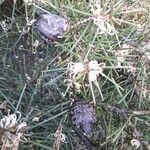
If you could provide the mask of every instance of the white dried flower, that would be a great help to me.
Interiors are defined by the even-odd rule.
[[[70,79],[76,79],[76,76],[81,73],[88,73],[88,77],[90,81],[95,81],[97,80],[97,76],[102,73],[103,69],[102,71],[102,67],[106,66],[105,65],[104,63],[100,63],[100,65],[95,59],[94,61],[90,61],[90,62],[84,64],[79,62],[75,63],[71,62],[68,64],[68,68]]]
[[[17,112],[18,113],[14,114],[9,115],[8,113],[8,116],[5,116],[1,119],[0,124],[1,128],[2,128],[6,129],[11,128],[16,126],[21,117],[21,113],[19,111]],[[15,115],[18,114],[19,114],[18,118],[17,119],[17,115]]]
[[[136,147],[136,149],[140,147],[140,141],[137,139],[132,139],[131,141],[131,145]]]
[[[29,26],[30,26],[35,23],[36,19],[29,20],[28,16],[26,19],[28,27]]]
[[[85,68],[84,69],[84,64],[79,62],[75,63],[71,62],[67,65],[69,66],[67,67],[69,72],[71,73],[69,73],[70,79],[75,79],[77,74],[84,72]]]
[[[23,45],[20,45],[19,48],[19,50],[23,49]]]
[[[88,73],[89,84],[91,89],[93,100],[94,105],[96,105],[96,100],[95,99],[93,87],[92,82],[95,84],[98,89],[102,99],[102,102],[104,100],[101,89],[100,89],[97,79],[98,75],[102,75],[103,77],[103,68],[105,65],[105,63],[101,63],[99,64],[95,59],[94,61],[90,61],[88,65],[89,72]]]
[[[5,150],[7,148],[14,150],[18,150],[19,148],[19,143],[23,135],[23,133],[17,133],[14,135],[15,134],[10,134],[9,132],[9,138],[3,135],[2,136],[2,144],[3,142],[2,149],[0,150]]]
[[[89,4],[91,12],[94,14],[92,15],[98,15],[101,11],[102,13],[102,9],[103,10],[101,6],[101,2],[98,0],[90,0]]]
[[[31,4],[32,6],[33,1],[34,0],[23,0],[25,4],[30,6]]]
[[[5,21],[1,21],[0,24],[0,25],[5,33],[7,33],[9,29],[8,24],[5,22],[8,20],[3,20]]]
[[[22,136],[23,138],[23,134],[22,129],[23,129],[27,126],[26,122],[22,122],[21,115],[22,114],[18,111],[15,113],[10,115],[8,112],[8,115],[3,117],[0,121],[0,127],[3,129],[5,129],[3,134],[2,137],[2,150],[5,150],[7,148],[11,148],[13,150],[18,150],[19,146],[19,143],[21,139]]]
[[[117,34],[117,32],[111,24],[107,21],[103,20],[103,17],[99,16],[100,17],[93,18],[94,22],[94,24],[96,24],[97,25],[99,29],[99,33],[97,34],[103,34],[114,35],[116,32]]]
[[[137,71],[137,68],[133,66],[133,63],[131,62],[129,62],[129,70],[128,68],[127,72],[131,72],[132,75],[135,76]]]
[[[102,67],[106,66],[105,65],[104,63],[97,64],[99,63],[95,60],[94,61],[90,61],[88,64],[89,69],[88,78],[89,76],[89,81],[94,81],[92,82],[97,81],[97,77],[100,73],[101,75],[103,71]]]
[[[39,41],[37,40],[35,40],[34,44],[33,42],[33,47],[35,47],[35,50],[39,45]]]
[[[9,140],[8,139],[11,139],[11,133],[7,132],[7,137],[2,135],[2,138],[1,136],[2,143],[4,143],[2,146],[1,150],[5,150],[6,146],[8,148],[12,148],[13,147],[13,143]],[[8,137],[9,137],[10,138],[8,138]]]
[[[17,128],[16,133],[20,133],[18,132],[25,128],[27,127],[27,123],[25,122],[23,122],[19,124],[16,128],[16,130]]]
[[[82,85],[78,82],[74,82],[74,84],[77,90],[80,92],[80,89]]]
[[[62,132],[61,137],[61,142],[66,143],[68,143],[68,137],[64,134]]]
[[[70,79],[72,83],[70,85],[73,83],[76,83],[75,79],[76,79],[79,74],[87,74],[88,76],[89,83],[92,93],[93,99],[93,103],[96,104],[96,103],[93,90],[92,83],[93,81],[94,83],[97,87],[103,100],[103,98],[101,90],[97,81],[98,74],[99,75],[103,75],[103,68],[105,65],[105,63],[100,63],[100,64],[95,60],[92,61],[88,62],[89,63],[84,63],[84,64],[79,62],[75,63],[71,62],[68,64],[68,68]],[[67,89],[68,91],[68,88]]]
[[[123,44],[122,47],[122,49],[115,52],[114,53],[117,58],[117,64],[118,62],[117,67],[122,67],[121,63],[123,63],[128,55],[132,52],[132,47],[131,46],[127,44]]]
[[[116,32],[117,34],[117,32],[114,27],[110,24],[110,16],[111,15],[107,14],[106,10],[105,13],[103,9],[101,6],[101,2],[98,0],[90,0],[90,4],[89,2],[90,8],[91,13],[92,11],[93,17],[94,18],[92,18],[95,25],[97,25],[97,26],[99,29],[99,34],[103,34],[114,35]]]
[[[40,118],[41,117],[35,117],[31,120],[34,122],[39,122]]]

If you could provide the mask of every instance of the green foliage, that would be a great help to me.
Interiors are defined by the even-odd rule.
[[[80,138],[72,131],[72,125],[68,113],[70,107],[73,99],[75,99],[91,102],[93,99],[91,89],[86,78],[87,75],[79,77],[81,87],[80,92],[68,83],[69,75],[67,68],[68,62],[86,62],[96,60],[100,63],[105,63],[106,65],[103,69],[104,76],[100,75],[97,79],[99,88],[104,99],[103,102],[97,86],[93,85],[94,95],[96,100],[97,120],[91,137],[96,145],[96,149],[112,150],[129,149],[133,149],[131,141],[136,138],[140,143],[140,149],[146,150],[150,135],[149,129],[150,123],[149,111],[150,109],[150,73],[149,69],[150,55],[150,47],[147,46],[150,44],[150,38],[149,34],[150,30],[148,16],[149,18],[149,8],[146,1],[138,2],[127,0],[122,4],[121,1],[107,1],[102,0],[102,7],[111,17],[110,25],[117,31],[114,35],[103,34],[99,35],[99,29],[92,19],[84,23],[82,21],[92,16],[88,1],[84,0],[60,0],[58,1],[45,1],[45,3],[33,2],[30,6],[26,3],[20,15],[15,14],[15,11],[12,11],[12,17],[5,16],[5,28],[1,21],[0,33],[0,119],[7,115],[9,108],[11,113],[20,111],[24,120],[27,124],[24,134],[25,140],[20,141],[19,150],[33,149],[38,150],[52,150],[56,141],[54,135],[60,124],[63,126],[62,132],[66,141],[61,143],[60,149],[64,150],[79,149]],[[40,11],[50,11],[66,17],[70,22],[71,26],[75,26],[72,30],[67,33],[62,41],[49,44],[43,42],[33,25],[27,26],[27,20],[31,21]],[[117,67],[118,59],[119,55],[123,57],[122,68]],[[120,50],[133,50],[126,55],[118,54]],[[136,72],[132,71],[130,66],[136,68]],[[2,107],[5,101],[7,103],[5,107]],[[37,39],[40,44],[36,46]],[[124,48],[125,44],[129,45]],[[78,22],[82,22],[77,26]],[[139,5],[141,9],[138,9]]]

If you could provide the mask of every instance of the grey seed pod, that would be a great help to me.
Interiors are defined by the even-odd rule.
[[[36,29],[40,34],[42,39],[47,42],[50,43],[58,40],[62,38],[63,38],[64,33],[68,31],[69,29],[69,24],[68,20],[64,18],[61,16],[55,14],[47,13],[48,14],[44,14],[40,15],[35,24]]]
[[[76,127],[81,128],[84,132],[86,134],[90,134],[92,131],[93,126],[96,121],[96,115],[95,108],[91,105],[89,103],[83,102],[75,102],[72,106],[72,107],[70,111],[71,119],[73,123]]]

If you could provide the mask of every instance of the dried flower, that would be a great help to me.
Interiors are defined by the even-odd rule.
[[[0,21],[0,25],[5,33],[7,33],[10,28],[9,23],[8,25],[7,20],[2,20],[4,21]]]
[[[115,56],[117,57],[117,64],[118,62],[117,67],[122,67],[122,63],[124,62],[126,58],[132,51],[132,47],[131,46],[127,44],[123,44],[122,47],[122,49],[115,52]]]
[[[8,112],[8,115],[3,117],[0,121],[0,126],[2,129],[2,130],[4,129],[2,137],[2,144],[3,142],[2,149],[0,150],[6,150],[4,149],[11,148],[13,150],[18,150],[19,145],[19,141],[20,143],[22,136],[23,138],[23,132],[22,132],[24,128],[26,128],[27,125],[26,122],[22,122],[21,115],[22,114],[18,111],[14,114],[9,114]]]
[[[13,114],[9,115],[8,113],[8,116],[4,116],[1,120],[0,123],[0,127],[6,129],[11,128],[16,126],[18,120],[20,120],[21,114],[20,112],[17,112],[19,115],[18,119],[16,114]]]
[[[133,147],[134,145],[136,149],[140,147],[140,141],[137,139],[133,139],[131,140],[131,144]]]
[[[77,74],[82,73],[85,71],[85,68],[83,63],[78,62],[76,63],[70,62],[67,67],[69,69],[67,69],[69,72],[70,79],[75,79],[77,75]]]
[[[105,63],[100,63],[100,64],[95,60],[93,61],[91,61],[87,63],[81,63],[79,62],[75,63],[71,62],[68,64],[68,68],[67,70],[69,71],[69,75],[70,79],[74,80],[79,74],[87,73],[88,75],[88,77],[89,81],[93,82],[97,81],[97,77],[100,73],[101,75],[103,71],[102,67],[106,66],[105,65]]]
[[[89,85],[90,85],[93,97],[93,101],[95,105],[96,104],[94,95],[93,93],[92,82],[94,82],[94,83],[97,87],[98,88],[102,98],[103,99],[101,91],[98,84],[97,79],[98,75],[101,75],[99,74],[103,75],[103,69],[102,69],[105,65],[105,63],[101,63],[99,64],[96,60],[92,60],[94,61],[91,61],[87,63],[82,63],[78,62],[76,63],[70,62],[68,65],[68,69],[67,69],[69,73],[69,77],[71,81],[71,84],[77,82],[74,80],[76,80],[78,76],[84,74],[88,74]]]
[[[68,137],[64,134],[62,132],[63,127],[61,123],[58,127],[58,128],[55,133],[54,135],[55,139],[54,144],[54,148],[55,150],[59,150],[60,148],[60,146],[61,142],[66,143],[68,142]]]
[[[74,84],[77,90],[80,91],[80,89],[82,85],[78,82],[74,82]]]
[[[107,14],[107,11],[104,11],[99,0],[90,0],[90,9],[93,15],[93,18],[92,18],[94,22],[95,26],[96,24],[99,29],[99,34],[103,34],[114,35],[116,32],[117,34],[117,32],[114,27],[110,24],[111,19],[109,18],[111,18],[109,14]]]
[[[35,40],[34,44],[33,42],[33,47],[35,47],[35,50],[39,45],[39,41],[37,40]]]
[[[89,81],[93,82],[97,81],[97,78],[100,73],[101,75],[103,71],[102,67],[106,66],[105,65],[105,63],[102,63],[98,64],[98,63],[95,59],[94,61],[90,61],[88,65],[89,67],[89,74],[88,72]]]
[[[26,19],[28,27],[29,26],[30,26],[34,24],[36,20],[36,19],[29,20],[28,16]]]
[[[40,118],[41,117],[37,117],[37,116],[33,118],[32,121],[35,122],[39,122]]]
[[[25,4],[26,5],[31,6],[33,2],[33,0],[23,0]]]

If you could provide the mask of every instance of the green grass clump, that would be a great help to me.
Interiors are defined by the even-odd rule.
[[[94,127],[91,137],[95,144],[95,149],[114,150],[133,149],[137,147],[142,150],[150,149],[150,116],[150,60],[150,23],[149,16],[150,2],[145,0],[141,1],[124,0],[124,2],[115,0],[111,1],[101,0],[102,14],[96,14],[102,16],[104,21],[105,19],[111,29],[112,35],[108,33],[98,34],[103,30],[101,26],[94,24],[91,8],[88,1],[84,0],[68,0],[50,1],[42,0],[46,3],[32,2],[30,6],[26,3],[20,6],[10,8],[9,13],[1,12],[3,23],[1,20],[0,37],[0,120],[9,113],[14,114],[21,113],[21,118],[19,124],[25,121],[26,127],[21,132],[22,136],[19,142],[19,150],[33,149],[38,150],[53,150],[55,144],[63,150],[80,149],[79,145],[84,145],[79,138],[73,131],[72,124],[69,118],[68,112],[73,100],[80,100],[92,102],[94,95],[96,102],[97,122]],[[49,44],[43,42],[35,29],[34,24],[29,26],[27,21],[36,18],[36,14],[44,11],[49,11],[66,17],[69,21],[73,29],[67,33],[62,41]],[[77,62],[86,63],[95,60],[99,63],[106,63],[103,67],[103,74],[99,74],[97,78],[97,85],[93,84],[93,94],[88,81],[87,74],[83,74],[75,80],[82,86],[78,91],[73,84],[69,82],[69,72],[66,68],[70,62]],[[8,134],[0,125],[1,140],[0,147],[9,146],[1,139]],[[62,132],[64,139],[56,138],[56,131]],[[15,137],[9,137],[10,141],[14,141]],[[117,66],[120,59],[121,66]],[[120,52],[125,50],[125,54]],[[10,130],[15,134],[17,132]],[[132,142],[136,142],[135,146]]]

